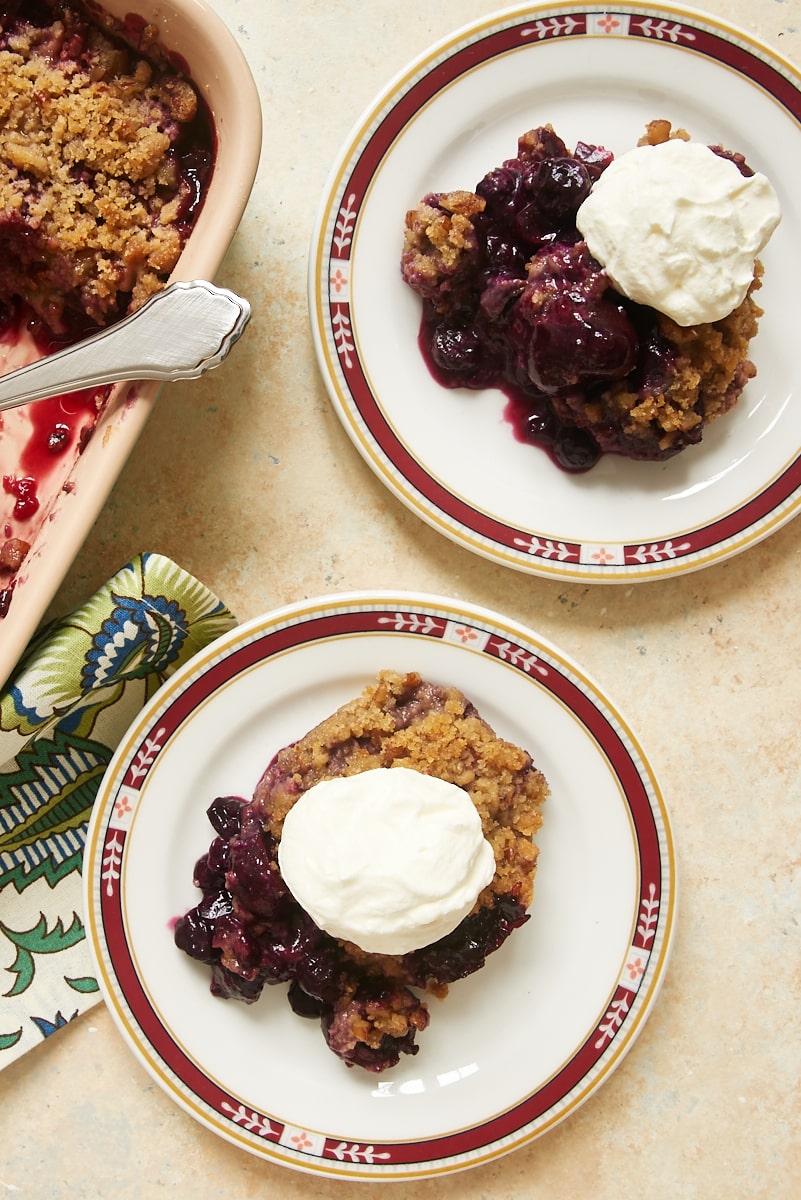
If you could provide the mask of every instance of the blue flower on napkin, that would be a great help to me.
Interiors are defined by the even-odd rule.
[[[172,670],[236,623],[229,610],[203,585],[162,555],[144,554],[125,567],[80,608],[43,630],[29,647],[15,677],[0,699],[0,765],[12,755],[5,752],[5,732],[23,737],[40,736],[56,723],[78,735],[89,736],[102,709],[117,705],[127,685],[140,679],[144,690],[128,720],[157,689]]]
[[[32,1016],[31,1019],[39,1030],[44,1039],[66,1025],[70,1020],[74,1020],[78,1015],[77,1009],[70,1018],[65,1018],[59,1009],[52,1021],[41,1017]]]
[[[113,596],[116,606],[93,639],[91,647],[86,654],[81,677],[82,689],[86,692],[118,679],[143,677],[150,673],[164,674],[169,666],[176,661],[187,635],[187,612],[174,600],[162,595],[136,597]]]

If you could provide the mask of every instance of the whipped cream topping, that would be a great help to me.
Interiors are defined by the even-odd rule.
[[[408,768],[375,768],[353,776],[321,781],[300,796],[285,818],[278,853],[280,871],[292,894],[320,928],[369,952],[400,955],[428,945],[452,931],[473,906],[481,890],[492,880],[496,868],[492,848],[483,836],[480,817],[468,794],[457,786]]]
[[[782,217],[778,199],[771,182],[761,173],[745,178],[735,164],[700,143],[672,139],[660,144],[637,147],[615,159],[602,174],[577,212],[577,225],[594,257],[604,266],[616,289],[636,302],[651,306],[683,326],[715,321],[731,313],[744,299],[753,279],[755,261]]]

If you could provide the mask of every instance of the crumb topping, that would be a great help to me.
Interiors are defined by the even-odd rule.
[[[648,439],[657,428],[659,451],[669,451],[674,442],[729,411],[736,403],[746,383],[756,375],[756,369],[747,356],[750,342],[757,332],[762,310],[754,301],[754,294],[761,285],[762,265],[758,261],[753,282],[745,301],[730,314],[718,322],[682,328],[666,316],[659,316],[659,327],[664,337],[677,351],[675,369],[667,376],[664,387],[642,395],[627,389],[624,384],[611,387],[605,394],[597,415],[602,422],[607,414],[620,423],[627,437]]]
[[[404,260],[419,282],[421,295],[434,299],[443,287],[443,282],[454,277],[458,272],[468,270],[478,263],[479,245],[471,220],[486,207],[484,201],[472,192],[456,191],[431,197],[407,213],[404,237]]]
[[[280,751],[255,790],[254,801],[263,805],[266,829],[279,840],[284,818],[301,793],[323,779],[401,765],[442,779],[466,790],[481,817],[484,836],[493,848],[497,868],[492,882],[481,892],[476,906],[491,904],[496,894],[511,894],[526,907],[531,904],[538,851],[532,839],[542,824],[541,808],[549,792],[543,774],[535,768],[527,751],[499,737],[458,689],[425,683],[418,674],[385,671],[360,696],[342,706],[299,741]]]
[[[198,113],[197,95],[188,79],[164,73],[88,22],[75,6],[54,4],[48,25],[20,19],[0,30],[0,131],[0,242],[5,260],[0,271],[1,294],[21,296],[50,328],[59,329],[66,306],[79,309],[100,326],[116,315],[121,299],[133,310],[164,285],[182,250],[186,232],[180,222],[190,200],[191,183],[183,177],[174,147]]]

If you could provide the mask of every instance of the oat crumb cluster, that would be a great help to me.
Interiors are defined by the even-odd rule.
[[[101,326],[124,310],[136,308],[164,285],[182,250],[187,231],[184,217],[193,200],[191,180],[185,179],[175,147],[198,115],[198,99],[190,81],[162,67],[94,24],[77,5],[36,3],[32,5],[4,5],[0,11],[0,132],[3,136],[0,157],[0,300],[20,296],[52,330],[61,330],[66,314],[79,313]],[[137,37],[143,52],[154,45],[157,29],[143,26]]]

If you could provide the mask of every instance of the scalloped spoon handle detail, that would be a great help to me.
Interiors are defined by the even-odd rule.
[[[117,382],[150,379],[168,382],[196,378],[221,364],[242,334],[251,316],[250,304],[232,292],[202,280],[173,283],[150,299],[138,310],[121,321],[65,349],[0,377],[0,411],[46,397]]]

